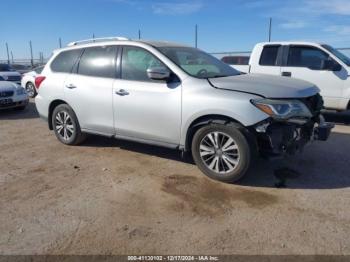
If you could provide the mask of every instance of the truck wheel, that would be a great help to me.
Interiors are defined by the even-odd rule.
[[[210,124],[199,129],[195,134],[192,141],[192,153],[195,163],[202,172],[209,177],[214,179],[226,182],[234,182],[242,178],[249,168],[252,156],[251,149],[247,140],[238,128],[234,125]]]
[[[66,104],[61,104],[56,107],[53,112],[52,117],[52,123],[53,129],[58,140],[64,144],[69,145],[77,145],[83,142],[86,138],[86,134],[82,133],[80,127],[78,120],[74,112],[71,107]]]

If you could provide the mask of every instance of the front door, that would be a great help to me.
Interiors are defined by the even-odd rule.
[[[116,133],[120,136],[156,142],[166,143],[171,145],[175,145],[179,144],[180,138],[181,116],[181,82],[177,80],[171,81],[160,81],[151,80],[147,75],[147,69],[153,66],[165,66],[159,59],[148,51],[142,48],[133,46],[124,46],[122,51],[121,60],[121,70],[120,79],[116,80],[113,86],[113,97],[115,124]]]
[[[289,47],[288,57],[285,65],[280,72],[283,74],[287,74],[294,78],[304,80],[316,85],[320,90],[327,108],[338,108],[342,97],[344,86],[344,81],[347,77],[347,71],[343,68],[339,71],[331,71],[324,68],[325,61],[332,59],[326,52],[316,47],[308,46],[294,45]]]

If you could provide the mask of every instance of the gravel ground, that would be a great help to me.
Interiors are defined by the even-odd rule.
[[[0,113],[0,254],[247,254],[350,254],[350,175],[349,170],[350,154],[350,127],[345,124],[350,121],[350,114],[327,113],[327,118],[338,123],[328,142],[315,142],[307,147],[302,154],[283,160],[268,161],[259,160],[242,181],[236,185],[220,183],[206,178],[189,159],[182,159],[178,151],[92,136],[83,145],[76,147],[64,146],[57,141],[53,133],[49,131],[45,122],[38,118],[33,102],[24,112],[6,111]],[[278,176],[282,171],[286,177],[285,187],[278,188]]]

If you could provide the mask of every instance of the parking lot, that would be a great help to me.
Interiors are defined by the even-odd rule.
[[[0,254],[350,254],[350,175],[349,170],[350,154],[350,126],[345,125],[350,121],[350,114],[326,113],[327,120],[338,122],[328,142],[315,142],[307,147],[303,153],[285,160],[268,161],[260,159],[255,166],[239,184],[225,184],[208,179],[198,170],[189,157],[182,159],[180,153],[172,150],[94,136],[90,136],[84,145],[75,147],[65,146],[58,142],[53,133],[49,131],[45,122],[38,118],[33,100],[24,112],[8,111],[0,112]],[[286,180],[282,183],[278,180],[281,176]]]

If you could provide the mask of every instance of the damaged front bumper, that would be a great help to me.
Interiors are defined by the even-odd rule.
[[[326,122],[321,114],[319,115],[310,119],[291,119],[283,121],[277,121],[271,118],[259,123],[253,127],[254,131],[256,134],[258,150],[263,156],[276,156],[286,154],[293,154],[299,151],[301,151],[308,142],[314,140],[327,141],[331,131],[335,124]]]

